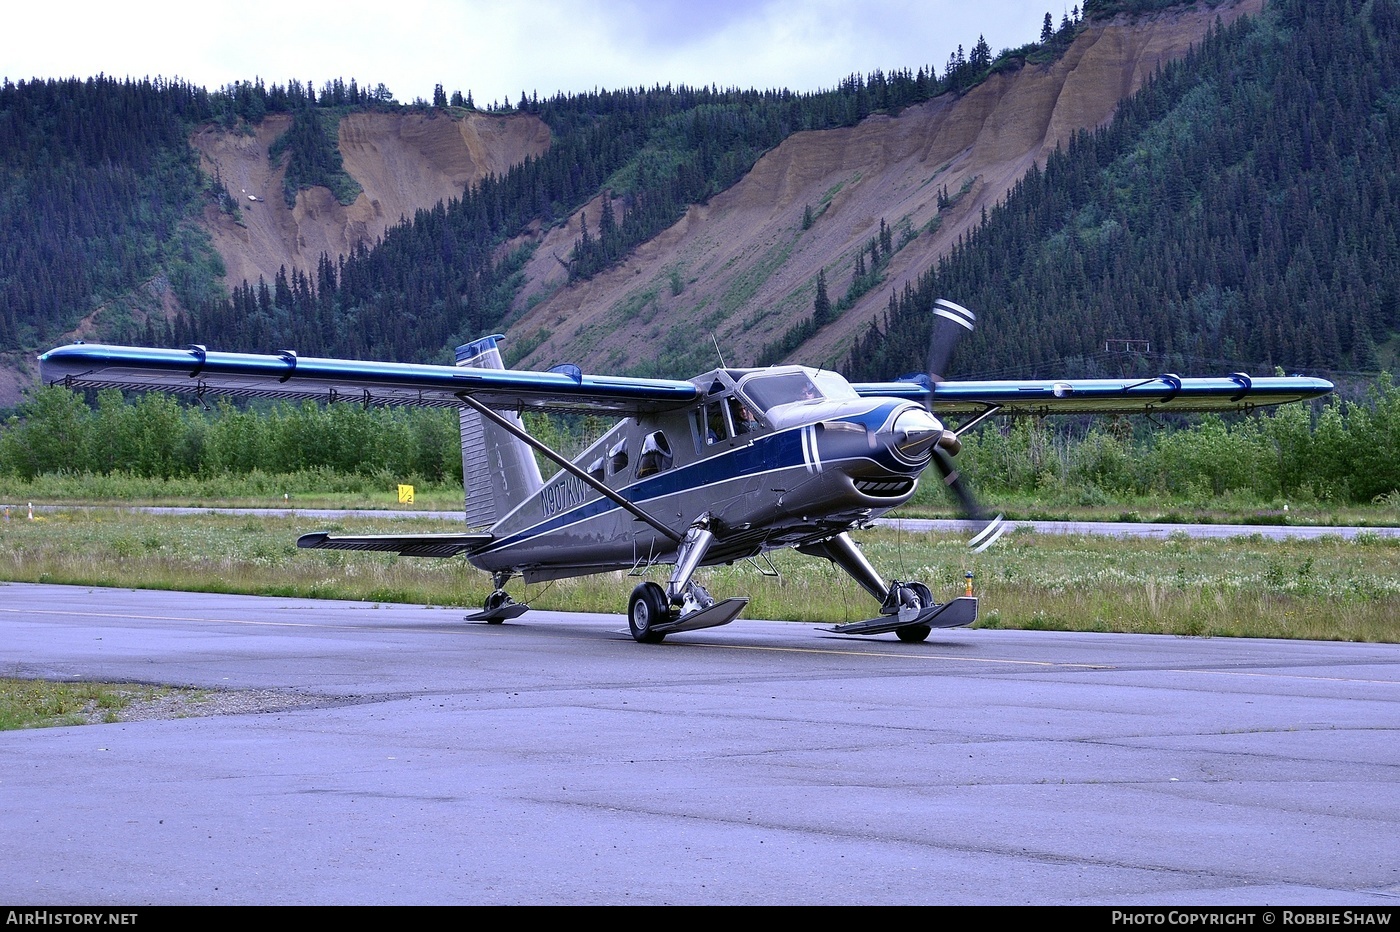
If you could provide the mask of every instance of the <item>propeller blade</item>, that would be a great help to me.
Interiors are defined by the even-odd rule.
[[[969,310],[953,302],[940,298],[935,301],[932,308],[934,318],[925,372],[934,386],[942,381],[948,361],[957,342],[965,333],[973,330],[976,316]]]
[[[944,483],[958,500],[965,518],[978,527],[977,532],[969,542],[969,546],[977,553],[983,552],[994,543],[1007,529],[1004,517],[1001,513],[989,519],[979,505],[954,465],[951,457],[943,448],[935,447],[933,451],[933,459],[943,477]]]
[[[933,304],[932,311],[934,318],[928,353],[926,371],[930,391],[925,404],[931,414],[933,409],[933,391],[943,379],[943,375],[954,348],[964,333],[974,330],[975,316],[969,309],[940,297]],[[966,519],[977,526],[977,532],[969,542],[975,553],[984,551],[1004,533],[1006,526],[1003,514],[988,519],[952,462],[952,454],[960,447],[955,434],[949,433],[953,440],[949,443],[939,443],[932,447],[933,459],[943,477],[944,483],[956,498]]]

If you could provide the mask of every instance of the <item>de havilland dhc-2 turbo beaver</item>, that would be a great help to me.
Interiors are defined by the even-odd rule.
[[[973,547],[985,548],[1001,533],[1002,519],[984,515],[953,464],[964,433],[991,415],[1237,411],[1318,397],[1333,390],[1329,381],[1304,377],[1181,378],[1171,373],[1150,378],[1064,381],[952,381],[942,377],[957,336],[974,325],[974,314],[950,301],[938,300],[925,373],[888,382],[852,383],[833,371],[794,365],[716,369],[685,381],[584,374],[571,364],[543,372],[505,369],[493,335],[458,348],[456,366],[303,358],[291,351],[260,355],[86,344],[63,345],[39,357],[43,382],[78,389],[109,388],[379,405],[425,405],[459,409],[466,515],[464,533],[355,536],[303,535],[297,546],[465,558],[492,576],[494,590],[475,619],[498,623],[528,610],[505,592],[508,581],[520,575],[527,584],[580,575],[671,566],[665,587],[648,580],[634,587],[628,605],[629,628],[636,641],[655,644],[669,634],[727,624],[739,615],[747,598],[714,599],[695,578],[696,570],[788,548],[837,563],[879,604],[874,618],[832,628],[846,634],[895,633],[901,641],[922,642],[932,629],[968,625],[976,619],[977,599],[968,595],[939,604],[923,582],[884,578],[848,534],[911,498],[922,472],[932,463],[974,527]],[[524,411],[600,414],[623,418],[572,461],[529,434],[519,416]],[[542,478],[534,450],[560,466],[549,480]],[[956,429],[947,429],[938,415],[962,417]]]

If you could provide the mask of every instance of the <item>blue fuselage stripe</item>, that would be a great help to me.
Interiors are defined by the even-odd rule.
[[[810,424],[758,437],[751,442],[635,482],[619,490],[620,495],[641,506],[676,494],[696,494],[735,479],[796,469],[814,472],[814,462],[829,470],[834,462],[849,462],[853,459],[848,452],[834,458],[819,452],[820,440]],[[600,496],[497,540],[479,555],[493,554],[605,514],[621,507],[611,500]],[[915,478],[924,468],[900,462],[883,449],[875,449],[854,458],[870,461],[893,476]],[[839,419],[873,430],[886,423],[891,408],[908,403],[897,403]],[[810,455],[804,447],[808,441],[813,446]]]

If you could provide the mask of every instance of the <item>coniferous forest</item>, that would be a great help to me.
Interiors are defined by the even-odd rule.
[[[946,295],[979,311],[979,329],[956,350],[954,374],[969,377],[1117,375],[1123,356],[1105,343],[1150,347],[1153,368],[1186,372],[1303,367],[1324,374],[1360,370],[1375,387],[1370,405],[1328,409],[1359,441],[1312,454],[1340,486],[1284,474],[1301,451],[1257,431],[1239,442],[1280,450],[1277,477],[1261,480],[1260,496],[1300,489],[1364,501],[1393,489],[1395,391],[1375,372],[1395,357],[1400,333],[1400,7],[1398,0],[1271,0],[1264,13],[1218,29],[1190,56],[1162,69],[1104,128],[1079,135],[1026,176],[935,269],[890,299],[888,310],[857,343],[844,368],[853,378],[883,378],[922,369],[930,302]],[[758,157],[795,131],[845,126],[971,86],[992,73],[1053,60],[1081,26],[1077,13],[1054,26],[1048,15],[1040,42],[993,57],[984,41],[950,55],[945,67],[854,75],[819,93],[675,87],[605,91],[489,105],[493,112],[529,111],[551,127],[550,149],[389,230],[377,245],[257,282],[221,283],[222,264],[191,218],[210,204],[239,210],[220,179],[201,175],[188,136],[208,122],[239,132],[271,113],[291,114],[291,128],[273,149],[288,160],[289,187],[318,183],[354,197],[332,142],[336,120],[359,109],[473,108],[469,93],[400,105],[384,85],[242,82],[213,92],[177,82],[99,78],[0,84],[0,350],[42,350],[94,316],[97,338],[161,345],[203,343],[235,351],[294,345],[303,353],[425,361],[447,359],[452,346],[501,325],[529,250],[502,247],[529,226],[557,224],[607,187],[606,210],[568,256],[570,279],[588,279],[742,176]],[[2,473],[29,475],[76,461],[71,453],[43,463],[11,421]],[[1162,9],[1167,0],[1089,0],[1085,16]],[[191,413],[186,437],[236,436],[242,415],[224,410],[216,430]],[[208,457],[194,438],[181,473],[243,468]],[[805,339],[843,310],[822,286]],[[68,412],[64,423],[115,423],[118,408],[110,397],[88,417]],[[442,425],[429,419],[375,428],[437,435]],[[45,395],[23,411],[37,425],[56,402]],[[436,476],[452,470],[450,458],[412,467]],[[1150,490],[1165,481],[1145,474],[1119,483]],[[173,295],[174,315],[151,312],[161,295]],[[90,469],[103,470],[100,445],[88,442]],[[1004,484],[1044,483],[1045,472]]]
[[[570,278],[589,278],[743,175],[760,155],[795,131],[841,126],[967,87],[993,72],[1058,55],[1079,24],[1068,16],[1037,43],[993,58],[984,41],[950,55],[946,67],[849,76],[830,91],[809,94],[674,86],[527,99],[491,108],[534,112],[552,128],[549,150],[390,230],[378,245],[264,282],[221,283],[221,262],[189,218],[210,201],[238,210],[218,178],[202,177],[187,137],[202,122],[237,128],[279,111],[293,114],[292,128],[274,149],[288,154],[290,186],[324,183],[346,199],[354,194],[326,130],[350,110],[401,107],[383,85],[244,82],[211,92],[178,82],[88,79],[0,85],[0,348],[34,350],[50,345],[96,311],[96,337],[159,344],[205,343],[235,350],[292,345],[307,353],[418,360],[443,358],[452,346],[501,324],[527,253],[501,253],[501,245],[531,224],[557,224],[607,185],[612,196],[595,229],[585,228],[570,257]],[[1396,0],[1273,0],[1263,14],[1218,31],[1190,57],[1167,67],[1102,130],[1080,135],[1019,182],[1004,203],[934,271],[898,296],[848,359],[849,374],[867,378],[918,369],[924,308],[939,294],[984,311],[983,326],[958,352],[959,372],[980,374],[1103,373],[1104,340],[1134,341],[1183,372],[1232,364],[1372,371],[1391,356],[1400,321],[1396,136],[1399,119]],[[142,312],[142,296],[173,291],[178,315]],[[1125,3],[1086,3],[1086,15],[1164,6],[1161,0]],[[467,106],[470,99],[438,91],[432,107]]]
[[[103,302],[117,298],[167,268],[189,262],[197,248],[184,224],[199,188],[198,164],[188,144],[189,127],[211,115],[209,94],[180,83],[119,81],[101,78],[0,85],[0,349],[34,349],[68,331]]]
[[[1400,332],[1400,4],[1356,0],[1274,0],[1262,15],[1217,31],[1189,57],[1171,65],[1122,107],[1110,127],[1079,135],[1041,170],[1033,170],[935,270],[900,295],[850,356],[849,370],[860,378],[920,370],[930,301],[943,294],[984,312],[974,333],[957,350],[958,372],[1052,377],[1069,371],[1108,375],[1104,340],[1146,341],[1171,370],[1193,371],[1243,360],[1264,371],[1281,364],[1319,370],[1377,370],[1377,348]]]
[[[981,42],[970,60],[958,50],[940,79],[932,68],[848,76],[833,90],[814,93],[675,87],[566,94],[493,106],[494,112],[532,112],[550,125],[550,149],[389,230],[378,244],[337,260],[323,256],[313,276],[293,269],[270,282],[235,282],[221,295],[221,263],[188,219],[210,201],[231,212],[239,208],[219,179],[202,177],[187,137],[196,126],[213,121],[235,131],[274,113],[291,113],[292,127],[273,147],[273,157],[288,159],[289,201],[299,186],[324,184],[346,201],[355,193],[330,140],[336,119],[355,109],[470,107],[470,97],[435,93],[435,103],[397,104],[383,84],[370,91],[336,79],[319,90],[295,80],[284,86],[245,81],[213,92],[176,82],[108,78],[0,84],[0,348],[45,347],[99,307],[102,338],[164,344],[199,342],[235,350],[294,344],[308,353],[407,359],[440,358],[456,344],[498,324],[512,296],[522,255],[495,255],[501,244],[530,225],[559,223],[612,180],[622,213],[581,239],[571,257],[570,278],[588,278],[679,218],[686,208],[735,183],[765,151],[795,131],[852,125],[874,112],[890,112],[971,83],[1020,59],[1010,55],[995,64]],[[124,312],[131,294],[149,285],[172,288],[183,311],[176,318]],[[1066,22],[1054,42],[1066,42],[1074,24]]]

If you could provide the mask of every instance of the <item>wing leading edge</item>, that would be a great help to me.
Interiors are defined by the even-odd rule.
[[[586,375],[577,371],[541,372],[301,357],[290,351],[272,355],[208,352],[202,347],[179,350],[74,343],[50,351],[39,357],[42,381],[77,388],[117,388],[295,400],[352,401],[375,405],[461,406],[464,394],[500,410],[525,409],[634,415],[682,408],[697,401],[701,390],[689,381]],[[975,414],[994,409],[1000,414],[1144,413],[1202,411],[1239,411],[1320,397],[1334,390],[1330,381],[1307,377],[1254,377],[1237,373],[1218,378],[1183,378],[1170,374],[1144,379],[944,381],[932,387],[932,408],[939,413]],[[923,379],[853,384],[861,396],[899,397],[926,403],[931,387]]]
[[[46,384],[60,384],[75,388],[111,388],[295,400],[348,401],[374,405],[462,406],[461,396],[470,396],[493,408],[633,415],[681,408],[698,400],[699,389],[688,381],[584,375],[575,369],[565,372],[541,372],[301,357],[291,351],[270,355],[211,352],[201,347],[178,350],[92,344],[73,344],[53,349],[39,357],[41,377]]]
[[[932,386],[932,407],[936,413],[976,414],[993,409],[998,414],[1038,416],[1081,413],[1122,414],[1172,412],[1241,411],[1325,396],[1333,390],[1332,382],[1312,377],[1253,377],[1237,372],[1224,378],[1183,378],[1170,374],[1148,379],[1091,379],[1044,381],[945,381]],[[893,382],[853,384],[853,388],[862,396],[900,397],[925,403],[931,387],[918,381],[904,380]]]

